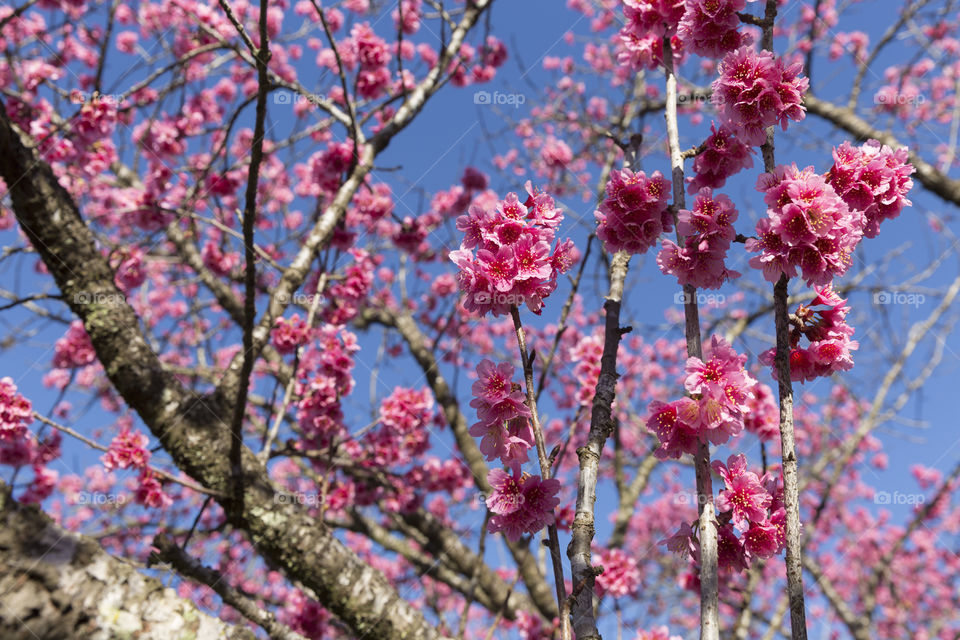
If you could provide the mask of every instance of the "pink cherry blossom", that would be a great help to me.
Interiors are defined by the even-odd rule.
[[[278,318],[271,334],[272,343],[279,353],[284,354],[293,353],[300,346],[306,343],[309,334],[309,330],[305,321],[300,318],[299,314],[295,314],[289,318]]]
[[[606,594],[616,598],[630,595],[638,589],[641,580],[641,576],[637,560],[626,553],[622,549],[615,548],[601,551],[596,557],[595,564],[603,568],[603,573],[597,576],[596,581],[597,590],[600,597]]]
[[[808,80],[800,75],[802,64],[796,63],[786,66],[781,58],[777,58],[768,51],[755,52],[746,46],[725,55],[720,65],[720,75],[713,83],[713,102],[718,108],[721,121],[744,143],[754,146],[762,145],[766,140],[766,128],[779,122],[784,131],[789,120],[800,121],[806,115],[801,99],[808,86]]]
[[[0,441],[14,441],[20,438],[25,434],[27,426],[33,421],[31,402],[17,391],[17,387],[9,376],[7,377],[0,378]]]
[[[93,362],[96,357],[93,347],[81,321],[75,320],[71,324],[65,335],[56,342],[54,349],[53,366],[60,368],[75,368],[84,366]]]
[[[658,170],[649,177],[642,171],[635,173],[628,169],[620,171],[612,171],[606,187],[606,196],[595,215],[598,222],[597,235],[609,252],[624,250],[636,254],[645,252],[656,243],[661,233],[671,231],[673,227],[672,217],[666,207],[670,186]]]
[[[780,165],[771,173],[762,174],[757,180],[757,190],[763,192],[768,206],[767,217],[759,219],[756,228],[757,238],[748,239],[746,246],[748,251],[760,253],[750,259],[750,265],[763,271],[764,278],[775,283],[781,276],[794,277],[799,267],[802,278],[812,285],[828,285],[834,277],[844,275],[852,262],[851,254],[863,235],[864,215],[861,211],[850,209],[823,177],[813,171],[812,166],[800,171],[795,165]]]
[[[706,57],[716,58],[735,50],[749,42],[749,37],[739,31],[740,21],[737,12],[743,11],[746,5],[746,0],[687,0],[685,13],[679,24],[678,33],[690,53]]]
[[[450,258],[459,268],[457,279],[460,290],[465,293],[464,308],[483,316],[489,312],[496,316],[508,313],[511,307],[524,304],[535,313],[541,313],[543,301],[557,287],[557,277],[577,261],[578,253],[570,241],[559,243],[551,253],[556,229],[563,217],[550,195],[534,190],[528,182],[529,198],[522,204],[515,193],[510,193],[491,210],[475,204],[468,213],[457,220],[457,229],[465,234],[459,249],[450,253]]]
[[[719,188],[725,185],[727,179],[744,169],[753,167],[752,149],[737,138],[727,126],[718,127],[712,122],[711,134],[703,143],[703,151],[696,156],[693,165],[694,176],[688,179],[687,191],[692,194],[704,187]]]
[[[682,640],[682,637],[678,635],[671,635],[668,626],[661,626],[655,629],[647,631],[641,630],[633,640]]]
[[[727,466],[716,460],[712,462],[712,468],[723,478],[726,488],[719,493],[716,503],[719,512],[731,511],[733,525],[742,530],[746,530],[750,522],[759,522],[765,520],[771,497],[760,483],[759,477],[753,472],[746,469],[746,460],[743,454],[728,457]]]
[[[107,452],[101,458],[105,468],[109,470],[118,469],[125,469],[129,467],[138,468],[146,468],[152,453],[148,449],[149,440],[146,436],[138,431],[132,431],[126,428],[122,432],[113,438]]]
[[[654,455],[660,458],[679,458],[682,453],[695,453],[701,443],[723,444],[743,430],[744,412],[748,411],[756,381],[743,368],[746,356],[737,354],[723,338],[713,335],[707,352],[711,355],[706,361],[693,357],[688,358],[685,369],[684,387],[692,395],[666,404],[656,400],[650,403],[647,427],[657,434],[660,444]]]
[[[679,211],[677,230],[686,239],[683,248],[670,240],[665,240],[657,258],[658,265],[663,273],[677,276],[678,284],[710,289],[719,288],[724,282],[741,276],[738,272],[726,268],[725,263],[726,254],[731,242],[736,235],[732,223],[737,219],[737,212],[729,198],[724,195],[714,196],[710,188],[704,187],[698,194],[692,211],[684,209]]]
[[[138,484],[135,494],[135,499],[137,503],[152,509],[163,509],[169,507],[173,502],[172,498],[163,492],[162,485],[150,471],[145,470],[138,479]]]
[[[856,148],[846,142],[833,150],[834,164],[826,175],[826,180],[851,209],[863,211],[866,219],[863,232],[869,239],[877,236],[881,222],[898,217],[903,208],[912,204],[906,196],[914,184],[910,176],[916,170],[909,161],[907,148],[901,148],[895,151],[875,140],[870,140]]]
[[[791,349],[790,358],[791,380],[801,382],[831,375],[835,372],[850,370],[853,366],[852,351],[859,349],[859,342],[851,339],[855,329],[846,322],[846,317],[849,312],[847,301],[839,297],[830,286],[819,289],[815,288],[816,295],[809,306],[801,305],[794,315],[798,321],[791,325]],[[775,364],[776,348],[771,348],[760,355],[759,359],[761,363],[771,367],[773,378],[778,378]],[[809,344],[805,347],[800,346],[800,341],[804,336]],[[825,308],[813,309],[820,306]]]
[[[494,492],[486,498],[486,503],[491,512],[495,514],[490,519],[488,530],[492,533],[501,532],[511,541],[518,541],[522,535],[536,532],[554,522],[554,510],[560,502],[556,495],[561,485],[557,479],[543,480],[540,476],[524,475],[519,477],[494,468],[487,477]]]

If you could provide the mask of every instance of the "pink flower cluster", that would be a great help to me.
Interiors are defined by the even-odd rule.
[[[305,321],[300,318],[299,314],[295,314],[290,318],[278,318],[271,333],[271,340],[273,345],[279,353],[284,354],[293,353],[300,346],[306,343],[309,337],[309,329]]]
[[[625,250],[633,254],[643,253],[656,244],[661,233],[671,231],[673,227],[672,217],[666,206],[670,185],[658,170],[649,177],[642,171],[635,173],[628,169],[622,171],[613,170],[606,186],[606,196],[595,215],[598,222],[597,235],[609,252]]]
[[[746,355],[738,355],[725,339],[715,335],[711,339],[710,358],[706,362],[694,357],[687,358],[684,385],[690,396],[668,403],[654,401],[649,405],[650,417],[646,424],[659,437],[660,445],[654,454],[661,459],[678,458],[684,453],[694,454],[701,443],[722,444],[742,431],[744,415],[757,382],[744,370]]]
[[[749,43],[749,36],[739,32],[740,20],[736,12],[743,11],[746,5],[746,0],[687,0],[685,13],[679,25],[678,32],[687,51],[705,57],[716,58]]]
[[[596,561],[597,565],[603,568],[603,572],[596,577],[597,596],[602,597],[608,594],[616,598],[634,594],[640,586],[641,576],[638,564],[636,559],[619,548],[612,548],[599,553]]]
[[[671,635],[668,627],[662,624],[660,627],[648,631],[644,630],[638,631],[638,633],[634,640],[684,640],[678,635]]]
[[[450,259],[460,268],[457,276],[459,288],[466,294],[463,307],[482,316],[489,312],[496,316],[509,313],[511,307],[524,304],[537,315],[541,312],[544,299],[556,289],[558,275],[567,271],[580,256],[571,239],[560,243],[550,252],[556,231],[564,216],[548,194],[534,191],[527,182],[529,198],[522,204],[515,193],[510,193],[493,209],[484,209],[477,205],[471,207],[468,214],[457,218],[456,227],[465,234],[460,249],[450,253]]]
[[[493,490],[486,500],[487,507],[493,514],[490,519],[488,529],[490,533],[502,532],[509,541],[517,542],[525,533],[534,533],[555,522],[554,510],[560,502],[556,495],[560,488],[560,482],[555,479],[544,480],[538,475],[508,473],[501,469],[494,469],[489,473],[488,478]]]
[[[32,404],[19,392],[11,377],[2,377],[0,381],[0,441],[7,440],[15,440],[24,435],[28,426],[32,421]]]
[[[838,371],[845,371],[853,368],[852,351],[858,349],[860,343],[850,339],[855,330],[845,320],[849,310],[846,300],[841,298],[829,286],[822,289],[815,289],[816,295],[810,306],[800,305],[795,314],[797,321],[791,324],[791,343],[790,364],[791,380],[802,382],[820,377],[827,377]],[[778,378],[775,363],[776,348],[771,348],[759,356],[760,363],[771,366],[773,377]],[[798,346],[801,337],[806,337],[810,344],[805,349]],[[815,310],[810,307],[821,305],[827,308]]]
[[[359,71],[356,80],[357,93],[363,98],[372,99],[379,97],[390,84],[391,76],[388,66],[392,56],[386,41],[373,32],[368,23],[359,23],[352,26],[351,35],[339,48],[341,59],[349,69],[359,65]],[[331,51],[325,60],[331,67],[336,68],[336,60]]]
[[[171,497],[164,493],[160,481],[150,471],[145,469],[138,479],[138,484],[135,493],[135,499],[137,503],[149,508],[162,509],[171,505],[173,501]]]
[[[729,128],[720,125],[719,130],[715,124],[711,124],[711,135],[704,141],[704,150],[696,156],[693,165],[694,177],[688,179],[687,192],[693,194],[703,187],[719,188],[725,185],[726,179],[734,175],[745,168],[753,168],[752,149],[736,138]]]
[[[341,327],[326,325],[317,330],[314,342],[305,350],[298,370],[297,397],[301,398],[297,406],[297,418],[306,446],[325,449],[344,433],[341,399],[352,392],[354,384],[352,369],[354,365],[353,354],[360,350],[355,335]]]
[[[747,431],[756,434],[762,441],[768,441],[779,437],[779,404],[771,389],[768,385],[758,382],[753,389],[753,397],[748,402],[748,410],[744,416],[744,426]]]
[[[676,35],[678,25],[684,14],[684,0],[624,0],[624,10],[625,24],[618,35],[623,49],[619,57],[619,63],[637,68],[655,68],[663,62],[663,36],[671,37],[671,43],[675,56],[682,48],[682,42]]]
[[[54,348],[53,366],[59,368],[75,368],[84,366],[93,362],[97,356],[81,321],[75,320],[71,324],[65,335],[55,343]]]
[[[799,62],[786,67],[781,58],[776,58],[769,51],[755,52],[746,46],[724,56],[720,66],[720,75],[713,83],[712,101],[718,108],[722,124],[728,127],[745,143],[756,147],[766,142],[766,128],[779,122],[785,131],[788,120],[801,121],[805,116],[805,110],[802,104],[802,97],[808,86],[808,79],[799,75],[802,67]]]
[[[18,468],[30,465],[33,472],[33,479],[17,499],[25,503],[40,503],[51,495],[56,486],[59,473],[47,468],[48,463],[61,456],[61,434],[56,430],[40,442],[27,427],[33,420],[31,403],[19,392],[11,377],[2,377],[0,381],[0,464]]]
[[[630,28],[640,34],[650,34],[660,38],[676,34],[677,27],[685,12],[684,0],[623,0],[624,8],[624,14]]]
[[[107,470],[120,469],[125,469],[129,467],[140,468],[146,468],[152,453],[148,449],[149,439],[142,433],[124,428],[111,442],[107,452],[100,458]]]
[[[426,388],[417,390],[400,387],[396,387],[390,395],[383,400],[380,408],[379,427],[369,432],[365,442],[365,450],[369,452],[369,457],[376,465],[384,467],[402,462],[409,462],[413,457],[424,453],[429,447],[430,424],[433,417],[433,400],[430,390]]]
[[[881,221],[898,217],[903,208],[912,204],[906,196],[914,184],[910,176],[916,170],[909,162],[907,148],[901,148],[895,151],[875,140],[870,140],[859,147],[853,147],[848,141],[833,150],[834,164],[826,175],[826,180],[851,209],[863,211],[865,218],[863,234],[870,239],[877,236]]]
[[[31,504],[39,504],[51,495],[56,488],[59,475],[57,471],[35,464],[32,469],[34,476],[32,481],[19,498],[21,502]]]
[[[716,504],[719,514],[729,513],[730,523],[744,535],[739,539],[748,557],[768,558],[783,550],[785,539],[785,510],[783,506],[782,487],[781,480],[768,473],[761,478],[755,473],[748,470],[745,456],[740,454],[728,457],[727,465],[714,460],[711,467],[723,478],[725,487],[718,495]],[[734,544],[730,538],[730,530],[725,537],[728,543]]]
[[[747,469],[745,456],[740,454],[729,457],[726,465],[719,461],[712,462],[713,470],[721,476],[725,485],[717,497],[718,547],[718,567],[721,573],[729,575],[747,569],[754,558],[768,558],[782,551],[785,543],[785,509],[783,503],[783,491],[782,476],[767,473],[762,477]],[[699,578],[700,546],[697,534],[688,523],[683,523],[675,535],[659,542],[674,552],[689,556],[694,570],[687,583],[688,588],[699,590]]]
[[[329,287],[325,296],[324,307],[322,316],[326,322],[336,325],[344,325],[355,317],[359,311],[361,306],[366,302],[374,283],[374,272],[379,260],[382,260],[382,256],[372,255],[367,251],[351,247],[347,252],[354,262],[344,267],[344,276]]]
[[[862,237],[864,218],[862,211],[851,210],[824,178],[809,167],[801,171],[794,164],[777,166],[773,173],[760,174],[756,189],[765,193],[765,201],[768,206],[767,217],[759,220],[756,226],[757,238],[747,240],[746,249],[761,254],[750,259],[750,266],[762,269],[765,279],[774,283],[783,275],[794,277],[797,267],[809,285],[829,285],[834,277],[844,275],[851,263],[851,254]]]
[[[472,436],[482,437],[480,448],[488,460],[499,459],[510,470],[494,469],[487,476],[493,492],[486,498],[487,507],[492,513],[488,529],[492,534],[501,530],[508,539],[515,541],[527,533],[533,533],[555,522],[554,511],[560,500],[555,496],[561,487],[556,479],[544,480],[539,476],[521,472],[521,465],[528,460],[528,450],[535,444],[529,419],[531,414],[519,385],[513,382],[514,367],[508,363],[497,364],[485,359],[477,367],[478,379],[471,388],[474,398],[469,404],[477,410],[479,421],[469,429]]]
[[[517,475],[522,464],[528,460],[528,451],[534,444],[532,429],[529,420],[531,414],[519,385],[513,382],[514,368],[510,363],[495,364],[485,358],[477,367],[478,380],[472,386],[473,399],[469,405],[477,410],[479,421],[470,428],[470,435],[481,438],[480,449],[488,461],[499,459]]]
[[[699,288],[717,289],[726,281],[739,277],[741,273],[726,269],[725,260],[727,251],[736,234],[732,224],[737,218],[737,212],[731,200],[725,195],[713,196],[712,189],[704,187],[696,197],[693,210],[679,210],[677,230],[686,239],[683,248],[670,240],[665,240],[657,258],[657,263],[663,273],[675,275],[681,285],[692,285]]]
[[[146,280],[147,274],[145,269],[144,260],[145,255],[142,249],[135,247],[131,247],[116,268],[115,282],[123,291],[128,292],[139,286]]]

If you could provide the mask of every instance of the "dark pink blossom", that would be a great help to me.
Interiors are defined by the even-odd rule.
[[[766,517],[768,508],[772,498],[761,484],[758,475],[746,469],[746,457],[742,454],[729,457],[726,467],[718,460],[713,461],[712,468],[723,478],[726,488],[719,493],[716,503],[719,512],[731,511],[733,525],[745,531],[751,522],[762,522]]]
[[[458,218],[456,226],[464,235],[460,248],[448,255],[459,269],[457,279],[460,290],[465,293],[464,308],[482,316],[489,312],[496,316],[509,313],[511,307],[525,304],[533,312],[539,314],[545,298],[556,289],[558,275],[569,269],[578,259],[578,253],[570,240],[560,243],[551,251],[556,229],[564,217],[549,195],[534,190],[528,181],[529,198],[522,204],[515,193],[510,193],[491,210],[474,204],[467,214]]]
[[[713,83],[712,101],[718,107],[720,120],[744,143],[754,146],[762,145],[766,140],[766,127],[779,123],[785,131],[789,120],[800,121],[805,117],[805,110],[802,104],[802,97],[808,87],[808,80],[800,75],[802,64],[796,63],[786,66],[781,58],[776,57],[769,51],[755,52],[746,46],[725,55],[720,65],[720,75]]]
[[[11,377],[2,377],[0,381],[0,441],[17,440],[25,434],[27,427],[32,421],[32,406],[29,400],[17,391],[17,387]]]
[[[554,511],[559,502],[556,494],[561,486],[557,479],[544,480],[539,476],[509,474],[500,469],[493,469],[488,476],[493,492],[486,499],[487,506],[494,515],[490,519],[488,529],[491,533],[501,532],[510,540],[516,542],[525,534],[534,533],[554,522]]]
[[[732,225],[737,218],[737,212],[731,200],[725,195],[714,196],[710,188],[704,187],[697,196],[692,210],[679,210],[677,230],[685,239],[683,248],[670,240],[665,240],[657,258],[658,265],[663,273],[676,276],[680,285],[691,285],[698,288],[717,289],[725,282],[740,276],[739,272],[727,269],[725,263],[727,251],[736,234]]]
[[[791,380],[801,382],[831,375],[835,372],[850,370],[853,366],[852,351],[859,349],[859,342],[851,339],[855,329],[844,320],[849,312],[848,302],[840,297],[828,286],[821,289],[815,289],[816,295],[810,305],[800,305],[794,315],[798,321],[791,324],[791,345],[790,362]],[[772,348],[759,355],[760,363],[770,366],[773,377],[778,378],[775,363],[776,349]],[[800,340],[805,337],[809,343],[806,347],[800,346]]]
[[[101,458],[105,468],[109,470],[118,469],[125,469],[129,467],[138,468],[145,468],[150,460],[151,454],[148,448],[149,440],[144,434],[124,428],[112,441],[106,453]]]
[[[859,147],[853,147],[848,141],[833,150],[834,164],[826,175],[826,179],[850,208],[862,211],[865,216],[864,235],[869,238],[877,237],[881,221],[898,217],[903,208],[912,204],[906,196],[914,184],[910,176],[916,170],[909,161],[907,148],[901,148],[895,151],[875,140],[870,140]]]
[[[678,33],[688,51],[694,54],[711,58],[718,58],[750,42],[749,36],[739,31],[740,21],[737,12],[743,11],[746,5],[746,0],[686,0],[685,6],[686,10],[679,24]]]
[[[602,596],[608,594],[614,598],[628,596],[635,593],[640,586],[641,576],[637,561],[621,549],[613,548],[600,552],[597,556],[595,564],[603,568],[603,572],[597,576],[596,581],[598,596]]]
[[[673,219],[667,208],[667,199],[671,188],[661,173],[657,170],[649,177],[642,171],[635,173],[628,169],[622,171],[613,170],[606,186],[606,196],[595,215],[598,222],[597,235],[610,252],[625,250],[634,254],[643,253],[656,244],[660,234],[673,230]]]
[[[753,167],[752,148],[737,139],[730,129],[724,125],[717,128],[713,122],[711,128],[712,134],[703,142],[704,150],[694,158],[693,169],[694,176],[688,179],[687,191],[692,194],[704,187],[717,188],[723,187],[727,179],[744,169]]]
[[[799,269],[803,278],[811,285],[828,285],[834,277],[843,275],[852,263],[851,254],[863,235],[864,216],[861,211],[851,210],[822,176],[813,171],[812,166],[800,171],[795,165],[780,165],[771,173],[762,174],[757,180],[757,190],[764,193],[767,206],[767,217],[759,219],[756,228],[757,238],[748,239],[746,246],[748,251],[760,253],[750,259],[750,266],[763,270],[764,278],[775,283],[782,274],[792,278]]]
[[[65,335],[56,342],[54,348],[53,366],[60,368],[78,368],[94,362],[96,355],[91,342],[80,320],[75,320],[71,324]]]
[[[165,493],[159,480],[148,470],[144,470],[138,480],[138,485],[135,492],[135,498],[136,502],[148,508],[157,509],[162,509],[170,506],[173,502],[172,498]]]
[[[742,368],[747,356],[737,354],[723,338],[712,336],[709,349],[710,356],[706,361],[693,357],[688,358],[685,369],[684,384],[691,397],[685,397],[667,404],[657,401],[650,402],[647,427],[657,434],[661,446],[653,452],[659,459],[678,458],[684,453],[695,454],[701,443],[723,444],[742,431],[744,415],[748,408],[757,381]]]
[[[748,568],[748,560],[742,539],[737,537],[732,526],[728,524],[719,527],[717,547],[718,559],[718,568],[721,573],[739,573]]]
[[[309,335],[309,330],[305,321],[300,318],[299,314],[295,314],[290,318],[278,318],[274,327],[271,333],[271,338],[273,345],[279,353],[284,354],[293,353],[300,346],[306,343]]]

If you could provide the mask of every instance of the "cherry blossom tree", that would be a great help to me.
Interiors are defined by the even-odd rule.
[[[960,290],[953,212],[960,203],[960,19],[952,0],[919,0],[887,6],[829,0],[577,0],[521,3],[487,0],[148,0],[27,0],[0,8],[0,274],[0,474],[0,630],[9,638],[455,638],[590,639],[957,638],[960,467],[952,451],[953,305]]]

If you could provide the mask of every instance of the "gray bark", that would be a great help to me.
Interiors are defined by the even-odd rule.
[[[106,553],[95,541],[62,529],[35,506],[20,504],[10,499],[5,487],[0,483],[0,636],[6,640],[63,640],[69,638],[103,640],[135,637],[139,640],[174,640],[184,638],[211,640],[252,640],[256,637],[250,629],[233,626],[199,611],[193,603],[180,597],[156,579],[142,574],[130,563]]]

